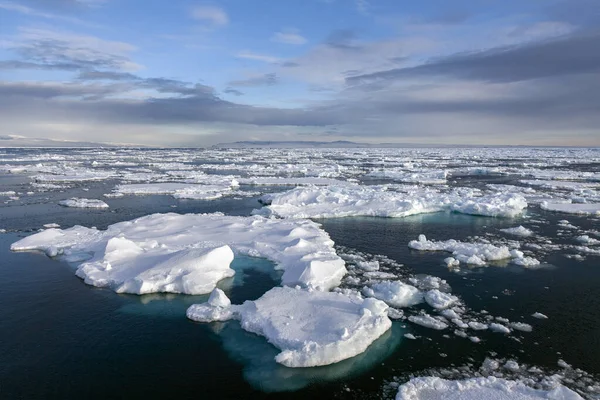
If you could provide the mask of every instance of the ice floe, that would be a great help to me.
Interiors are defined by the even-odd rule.
[[[229,247],[242,254],[270,259],[283,271],[282,283],[288,285],[299,285],[321,289],[329,289],[338,285],[346,272],[343,260],[336,254],[331,239],[316,223],[304,220],[272,220],[257,216],[251,217],[235,217],[218,214],[184,214],[156,214],[112,225],[105,231],[77,226],[67,229],[49,229],[22,239],[11,246],[12,250],[38,250],[54,255],[64,255],[66,259],[84,256],[89,259],[78,266],[77,273],[87,284],[103,287],[109,287],[118,292],[142,294],[161,291],[194,294],[211,292],[219,276],[230,276],[229,264],[233,255]],[[206,268],[214,272],[206,276],[200,272]]]
[[[535,266],[541,263],[537,260],[530,257],[526,257],[523,252],[516,249],[511,250],[506,246],[498,246],[488,243],[469,243],[457,241],[453,239],[445,241],[435,241],[427,240],[426,236],[421,234],[418,239],[409,242],[408,246],[413,249],[421,251],[443,251],[452,253],[454,260],[445,261],[455,266],[457,261],[461,263],[482,266],[491,261],[509,260],[513,263],[524,266]]]
[[[392,323],[387,314],[387,306],[384,302],[371,298],[364,299],[360,297],[331,292],[326,292],[287,287],[275,287],[255,301],[247,301],[241,305],[233,305],[229,306],[221,293],[215,292],[210,296],[219,300],[189,307],[187,314],[188,318],[204,322],[210,322],[213,315],[216,321],[232,318],[239,320],[243,329],[262,336],[281,351],[274,359],[279,363],[289,367],[312,367],[332,364],[355,356],[365,351],[369,345],[389,329]]]
[[[557,212],[573,214],[594,215],[600,215],[600,204],[590,204],[558,203],[544,202],[539,206],[545,210]]]
[[[391,306],[400,308],[412,306],[423,302],[423,294],[416,287],[397,281],[382,281],[364,289],[363,294],[369,297],[374,297],[385,302],[386,303]]]
[[[519,381],[513,381],[491,376],[452,381],[436,377],[422,377],[414,378],[400,386],[395,400],[437,400],[480,400],[484,399],[497,400],[532,400],[541,399],[564,400],[584,400],[580,395],[564,386],[558,384],[555,388],[548,390],[534,389]]]
[[[103,209],[110,208],[108,204],[101,200],[96,199],[76,198],[72,198],[64,200],[58,202],[59,205],[66,207],[79,208],[90,208]]]
[[[529,229],[522,226],[517,227],[501,229],[500,230],[500,231],[513,235],[525,237],[528,237],[533,235],[533,231]]]
[[[257,214],[290,218],[323,218],[357,216],[402,217],[418,214],[445,211],[451,211],[468,214],[503,217],[513,217],[521,213],[528,206],[525,198],[519,194],[507,193],[492,195],[481,195],[477,190],[465,189],[444,193],[436,190],[419,188],[402,191],[394,191],[385,186],[329,186],[327,187],[299,187],[286,192],[264,195],[261,200],[267,206],[256,211]]]

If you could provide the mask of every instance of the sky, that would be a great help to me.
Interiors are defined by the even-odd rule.
[[[202,146],[237,141],[273,140],[280,141],[349,141],[379,143],[600,146],[600,0],[277,0],[0,0],[0,135],[166,146]]]

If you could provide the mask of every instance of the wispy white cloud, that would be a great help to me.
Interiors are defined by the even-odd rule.
[[[229,17],[225,10],[219,7],[213,6],[197,6],[192,9],[191,17],[195,19],[201,21],[210,23],[213,26],[226,26],[229,22]]]
[[[248,51],[243,51],[236,54],[237,59],[238,58],[246,59],[270,63],[277,63],[281,61],[281,59],[280,58],[268,55],[260,54]]]
[[[0,1],[0,9],[8,11],[15,12],[26,15],[32,17],[54,20],[80,25],[91,27],[99,27],[99,25],[85,21],[75,17],[65,16],[38,10],[33,8],[12,2],[8,1]]]
[[[277,32],[271,37],[271,41],[280,43],[296,45],[302,45],[307,43],[307,39],[301,35],[300,35],[298,31],[294,29],[289,29],[291,30],[286,30]]]

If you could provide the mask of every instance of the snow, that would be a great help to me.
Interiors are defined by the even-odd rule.
[[[445,261],[449,265],[457,265],[456,261],[462,263],[482,266],[487,264],[487,262],[509,259],[516,264],[526,266],[531,266],[540,265],[539,261],[530,257],[525,257],[523,253],[515,249],[511,250],[505,246],[497,246],[487,243],[469,243],[457,241],[453,239],[445,241],[433,241],[427,240],[426,236],[422,234],[417,239],[409,242],[408,246],[413,249],[421,251],[445,251],[453,254],[453,260]]]
[[[600,215],[600,203],[577,204],[567,203],[556,203],[544,202],[539,206],[545,210],[557,212],[573,214],[594,215]]]
[[[338,285],[346,272],[343,260],[336,254],[331,239],[315,222],[304,220],[272,220],[257,216],[251,217],[236,217],[219,214],[155,214],[111,225],[104,231],[77,226],[67,229],[49,229],[22,239],[11,246],[12,250],[36,250],[74,257],[84,254],[88,260],[77,267],[77,275],[90,285],[111,288],[118,292],[141,294],[161,291],[192,294],[207,293],[211,291],[219,277],[223,278],[232,274],[228,268],[233,256],[231,251],[247,255],[266,258],[275,262],[277,268],[283,270],[282,283],[286,285],[298,285],[326,290]],[[210,279],[199,274],[204,265],[210,265]],[[202,264],[196,260],[206,256]],[[223,246],[232,247],[228,251]]]
[[[187,309],[186,315],[189,319],[200,322],[207,322],[226,321],[233,318],[233,311],[231,308],[231,302],[229,299],[221,289],[216,288],[212,291],[207,303],[199,304],[194,304]]]
[[[506,217],[513,217],[521,213],[528,206],[524,197],[518,194],[504,193],[483,196],[475,189],[460,188],[448,193],[443,193],[433,189],[419,188],[408,188],[404,191],[393,191],[388,186],[345,186],[314,187],[299,187],[285,192],[266,195],[260,199],[267,206],[255,211],[256,214],[289,218],[326,218],[356,216],[403,217],[418,214],[445,211],[453,211],[467,214]]]
[[[332,364],[355,356],[365,351],[371,343],[377,339],[391,327],[391,321],[387,316],[388,307],[384,302],[371,298],[364,299],[339,293],[317,291],[287,287],[275,287],[255,301],[247,301],[241,305],[226,306],[220,301],[216,304],[193,305],[188,310],[187,314],[190,319],[208,322],[211,312],[221,321],[226,311],[230,311],[229,317],[239,320],[244,330],[263,336],[281,351],[275,358],[277,362],[288,367],[312,367]]]
[[[448,324],[442,321],[427,314],[415,316],[409,316],[409,321],[416,324],[429,328],[437,330],[443,330],[447,328]]]
[[[545,391],[531,388],[520,382],[493,377],[481,377],[455,381],[442,379],[437,377],[417,377],[399,387],[396,400],[479,400],[483,399],[496,400],[532,400],[541,399],[564,400],[584,400],[577,393],[559,384],[553,389]]]
[[[525,237],[528,237],[533,235],[532,231],[522,226],[521,226],[516,227],[503,229],[500,229],[500,231],[513,235]]]
[[[429,305],[435,309],[440,310],[445,309],[455,304],[459,301],[458,297],[452,295],[447,293],[442,292],[436,289],[428,291],[425,295],[425,300]]]
[[[409,307],[423,302],[423,295],[416,287],[397,281],[385,281],[374,284],[369,288],[365,288],[362,293],[368,297],[374,297],[385,302],[390,306],[400,308]]]
[[[58,203],[58,204],[65,207],[80,208],[91,208],[104,209],[109,208],[108,204],[101,200],[96,199],[74,198],[63,200]]]

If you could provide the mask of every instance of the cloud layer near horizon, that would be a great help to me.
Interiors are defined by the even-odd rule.
[[[152,57],[138,55],[146,45],[116,38],[100,28],[96,34],[76,32],[65,18],[86,22],[80,14],[107,12],[110,2],[58,1],[40,8],[39,2],[29,1],[26,6],[0,1],[0,12],[20,15],[25,21],[14,25],[14,32],[1,36],[0,74],[10,77],[0,81],[0,114],[6,134],[67,139],[167,145],[201,145],[234,140],[340,140],[468,144],[600,145],[600,28],[593,18],[578,19],[572,15],[560,20],[552,16],[561,5],[560,0],[541,10],[536,18],[515,23],[508,14],[483,24],[469,21],[478,19],[475,11],[418,18],[380,16],[370,3],[363,2],[354,12],[380,26],[402,22],[402,30],[380,37],[363,38],[361,32],[351,29],[333,30],[312,43],[308,34],[295,28],[279,29],[264,39],[274,52],[263,52],[250,49],[202,49],[203,57],[218,57],[224,51],[241,66],[231,72],[219,67],[191,72],[187,78],[161,75],[161,68],[146,61]],[[237,21],[223,8],[213,5],[188,9],[190,19],[205,38],[217,32],[232,28]],[[34,25],[39,19],[60,21],[71,29]],[[348,3],[326,4],[313,0],[318,7],[351,7]],[[450,34],[464,39],[451,45],[443,36]],[[588,1],[576,0],[570,6],[589,7]],[[190,62],[183,57],[172,62]],[[278,25],[291,26],[286,20]]]

